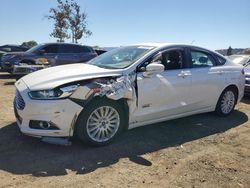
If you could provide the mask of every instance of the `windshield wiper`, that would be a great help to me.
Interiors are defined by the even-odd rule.
[[[117,69],[117,68],[103,65],[94,65],[100,67],[100,68],[111,69]]]
[[[248,62],[241,64],[245,67],[249,65],[250,63],[250,61]]]

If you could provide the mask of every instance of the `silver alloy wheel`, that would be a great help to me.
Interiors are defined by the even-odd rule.
[[[222,98],[221,105],[221,111],[225,114],[229,114],[232,110],[234,106],[235,102],[235,96],[233,92],[234,91],[228,90],[230,91],[226,91],[223,96]]]
[[[110,106],[103,106],[94,110],[90,115],[87,121],[87,133],[89,137],[93,140],[97,142],[104,142],[110,140],[116,133],[120,125],[120,118],[119,114],[116,109]]]

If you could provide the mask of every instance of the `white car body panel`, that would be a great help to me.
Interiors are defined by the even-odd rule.
[[[154,75],[149,78],[144,78],[140,73],[137,79],[138,89],[138,93],[145,93],[138,98],[138,110],[134,114],[136,122],[147,121],[149,120],[161,118],[165,116],[170,116],[177,113],[182,113],[189,109],[189,96],[191,84],[191,77],[188,76],[184,78],[178,75],[183,71],[181,70],[171,70],[167,72],[165,70],[163,73]],[[188,95],[181,95],[185,93]]]
[[[238,102],[243,96],[245,79],[241,72],[243,67],[228,61],[222,66],[217,66],[209,68],[194,68],[174,70],[169,70],[155,74],[150,77],[144,77],[142,73],[134,73],[137,67],[148,57],[162,49],[174,46],[173,44],[142,44],[156,47],[133,64],[125,69],[106,69],[87,64],[73,64],[54,67],[35,72],[24,77],[15,83],[16,87],[25,102],[24,110],[16,109],[18,114],[24,120],[21,122],[17,121],[21,131],[26,134],[41,137],[45,136],[62,137],[73,136],[73,128],[76,118],[84,108],[69,98],[58,100],[34,100],[29,97],[28,92],[32,91],[52,89],[68,83],[98,78],[117,77],[119,78],[112,83],[105,83],[101,90],[101,93],[111,99],[116,100],[123,97],[127,102],[129,110],[129,129],[144,125],[177,118],[199,113],[214,111],[219,97],[223,90],[230,85],[234,85],[239,89]],[[41,120],[55,123],[60,129],[58,130],[43,130],[33,129],[29,127],[29,120]],[[92,88],[83,85],[73,93],[71,97],[76,99],[87,100],[93,93]],[[137,97],[134,82],[138,83],[137,84],[138,99]]]
[[[72,82],[80,80],[85,80],[93,78],[103,77],[110,76],[117,76],[122,74],[122,70],[111,70],[100,68],[96,66],[91,65],[87,64],[79,63],[77,64],[71,64],[59,66],[57,66],[42,70],[29,74],[22,78],[22,79],[28,86],[31,90],[42,90],[54,88],[63,84]]]

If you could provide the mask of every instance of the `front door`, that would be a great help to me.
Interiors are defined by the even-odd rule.
[[[184,49],[170,49],[159,53],[160,56],[156,55],[157,61],[153,57],[152,63],[156,61],[162,63],[165,67],[165,71],[161,73],[152,75],[151,77],[144,77],[143,72],[139,72],[137,76],[138,98],[138,108],[134,115],[136,122],[140,122],[162,118],[169,116],[177,115],[184,112],[188,110],[189,106],[189,102],[191,81],[191,75],[190,71],[186,67],[186,57]]]

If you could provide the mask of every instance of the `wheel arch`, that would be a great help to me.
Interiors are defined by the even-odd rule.
[[[223,89],[222,94],[225,90],[229,89],[233,89],[231,90],[235,91],[236,97],[236,101],[238,101],[239,92],[239,88],[236,86],[238,85],[232,84],[230,85],[229,85]]]
[[[99,96],[97,96],[95,97],[90,100],[85,102],[85,103],[83,102],[77,103],[83,107],[83,108],[80,113],[77,116],[76,120],[75,121],[73,129],[75,133],[75,129],[79,118],[81,113],[84,113],[85,108],[84,108],[86,105],[90,105],[96,100],[107,100],[111,102],[115,102],[119,104],[122,108],[124,112],[124,115],[126,120],[124,130],[127,130],[129,126],[129,107],[127,101],[127,99],[123,98],[122,98],[118,100],[114,100],[110,99],[105,96],[101,97]]]

